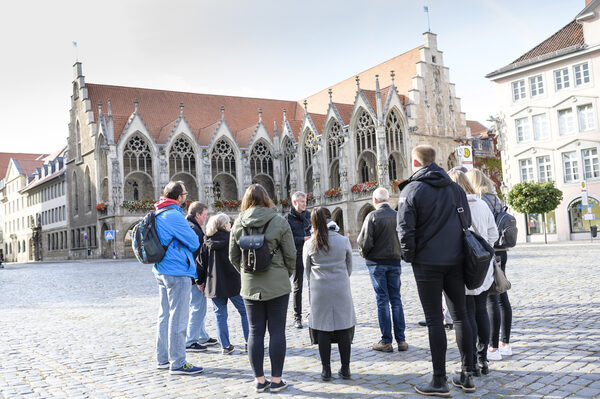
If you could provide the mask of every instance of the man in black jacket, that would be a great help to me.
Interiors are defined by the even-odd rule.
[[[202,352],[207,350],[207,346],[217,345],[217,340],[209,336],[205,327],[205,319],[207,308],[206,298],[203,292],[204,287],[196,284],[197,282],[193,281],[191,289],[190,312],[187,333],[186,351],[191,352]],[[196,201],[190,204],[188,212],[187,221],[190,226],[198,236],[200,247],[192,254],[198,264],[198,258],[204,239],[204,233],[201,226],[204,224],[208,216],[208,208],[205,204]]]
[[[381,340],[372,346],[374,350],[386,352],[393,352],[392,339],[392,321],[393,319],[394,335],[397,342],[399,351],[405,351],[409,348],[405,340],[405,321],[400,292],[401,283],[400,279],[401,271],[401,248],[396,231],[397,219],[397,212],[389,206],[389,191],[381,186],[373,192],[373,203],[376,209],[367,215],[357,240],[361,255],[365,258],[376,297],[379,324],[382,335]],[[392,316],[390,319],[390,304],[392,311]]]
[[[302,253],[304,244],[310,237],[310,231],[311,225],[310,218],[310,214],[306,209],[306,194],[302,192],[295,192],[292,196],[292,210],[285,216],[290,226],[292,231],[297,252],[296,265],[295,271],[293,277],[293,292],[294,326],[297,328],[302,328],[302,299],[303,279],[304,269],[302,261]]]
[[[464,191],[450,179],[446,172],[435,163],[435,150],[429,145],[419,145],[413,149],[413,175],[405,182],[400,185],[401,193],[399,199],[397,226],[403,260],[412,264],[420,300],[426,317],[434,373],[431,383],[415,386],[416,391],[426,395],[449,396],[449,390],[446,380],[445,360],[447,343],[443,324],[442,305],[441,301],[442,291],[446,292],[449,307],[454,321],[456,339],[462,359],[462,371],[460,376],[453,379],[452,383],[467,392],[475,392],[472,376],[474,369],[473,359],[472,332],[467,321],[464,280],[463,279],[463,233],[458,212],[464,212],[468,224],[471,225],[471,217],[468,203]],[[457,190],[461,203],[456,205],[454,191]]]

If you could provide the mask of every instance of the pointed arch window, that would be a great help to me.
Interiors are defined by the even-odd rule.
[[[304,137],[304,164],[306,168],[312,165],[313,161],[314,154],[316,153],[317,147],[316,140],[316,136],[314,132],[310,129],[306,129]]]
[[[389,179],[392,180],[397,179],[398,177],[397,163],[395,158],[393,154],[389,156],[388,163],[388,167]]]
[[[90,173],[89,168],[86,168],[85,174],[86,194],[87,200],[86,204],[87,208],[87,211],[91,211],[92,207],[92,191]]]
[[[356,143],[357,155],[359,155],[364,151],[368,149],[371,150],[376,150],[376,137],[375,126],[373,120],[369,114],[364,110],[362,110],[357,120],[356,127]]]
[[[369,170],[369,166],[365,160],[366,159],[361,159],[359,163],[359,171],[361,178],[361,182],[366,182],[370,181]]]
[[[152,177],[152,157],[150,147],[146,141],[137,134],[130,139],[125,147],[123,155],[124,173],[126,177],[130,172],[141,171],[146,173]]]
[[[267,145],[263,141],[259,141],[252,149],[250,157],[250,162],[251,174],[254,178],[257,174],[262,174],[267,175],[273,178],[273,160],[271,151]]]
[[[196,171],[196,165],[195,154],[189,141],[182,136],[173,143],[170,149],[169,156],[169,169],[171,177],[181,172],[185,172],[194,175]]]
[[[328,162],[330,164],[334,160],[339,157],[339,150],[340,146],[344,143],[344,137],[342,128],[339,122],[335,121],[329,127],[327,134]]]
[[[80,123],[81,122],[77,121],[76,126],[76,138],[75,136],[77,150],[76,151],[75,157],[79,160],[80,159],[82,155],[81,146],[81,140]]]
[[[74,172],[72,176],[73,184],[73,190],[74,196],[73,200],[74,202],[73,207],[75,214],[79,214],[79,194],[77,176],[75,172]]]
[[[404,133],[402,129],[401,122],[397,109],[392,109],[388,116],[386,120],[386,142],[389,153],[396,151],[403,152],[404,146]]]
[[[225,139],[220,139],[217,143],[213,148],[211,155],[211,164],[213,177],[222,172],[229,173],[235,177],[236,173],[236,164],[235,155],[231,146]]]
[[[294,158],[295,158],[295,150],[294,145],[292,141],[289,137],[285,137],[283,146],[284,158],[284,173],[286,177],[289,175],[291,166]]]

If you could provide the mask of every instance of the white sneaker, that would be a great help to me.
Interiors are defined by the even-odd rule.
[[[499,349],[495,351],[492,351],[494,352],[488,350],[487,356],[488,360],[493,360],[497,361],[502,360],[502,356]]]
[[[510,345],[506,345],[508,346],[499,346],[498,350],[501,355],[504,356],[511,356],[513,353]]]

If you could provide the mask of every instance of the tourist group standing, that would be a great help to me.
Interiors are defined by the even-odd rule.
[[[312,344],[317,345],[322,367],[322,381],[332,380],[331,359],[332,344],[337,344],[341,363],[337,374],[344,379],[351,379],[350,358],[356,323],[350,280],[353,267],[352,247],[349,239],[341,234],[328,209],[322,206],[306,211],[307,195],[301,192],[292,194],[292,210],[284,217],[280,216],[266,190],[259,184],[249,185],[242,200],[241,212],[232,224],[228,215],[219,213],[211,217],[203,230],[208,214],[207,206],[197,201],[189,204],[187,221],[182,209],[187,193],[184,183],[177,181],[167,184],[160,200],[155,204],[156,232],[165,253],[161,261],[153,266],[158,285],[160,306],[158,315],[156,355],[159,369],[169,369],[171,374],[200,374],[204,369],[186,362],[186,351],[201,352],[218,343],[224,356],[236,350],[229,340],[228,302],[239,312],[245,344],[242,351],[247,351],[257,392],[278,392],[289,386],[282,377],[286,351],[286,317],[291,293],[295,328],[302,328],[302,292],[304,279],[308,287],[308,335]],[[429,396],[450,396],[445,367],[447,344],[444,325],[453,325],[462,365],[451,383],[468,393],[476,391],[473,377],[489,373],[488,362],[511,354],[510,340],[511,310],[507,294],[487,295],[494,278],[494,262],[490,263],[484,283],[476,289],[467,289],[463,275],[464,249],[461,216],[471,229],[493,246],[499,235],[494,216],[504,208],[490,180],[478,170],[446,172],[435,163],[435,150],[425,144],[414,148],[412,154],[413,175],[401,184],[397,211],[389,204],[390,194],[384,187],[374,190],[372,199],[375,210],[366,216],[356,243],[366,263],[374,292],[381,338],[371,348],[376,351],[391,352],[408,350],[405,332],[406,327],[401,295],[401,260],[411,263],[428,330],[433,372],[430,382],[415,387],[417,392]],[[207,298],[211,298],[216,320],[216,339],[210,337],[205,328]],[[270,378],[266,377],[264,369],[265,337],[269,333]],[[506,265],[506,249],[495,254],[503,272]],[[444,323],[444,297],[452,320]]]

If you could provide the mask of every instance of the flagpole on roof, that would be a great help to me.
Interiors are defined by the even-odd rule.
[[[428,32],[431,32],[430,25],[429,8],[428,6],[424,6],[424,11],[427,15],[428,27]]]
[[[76,62],[78,62],[78,52],[77,43],[76,41],[72,41],[72,44],[75,49],[76,57]]]

